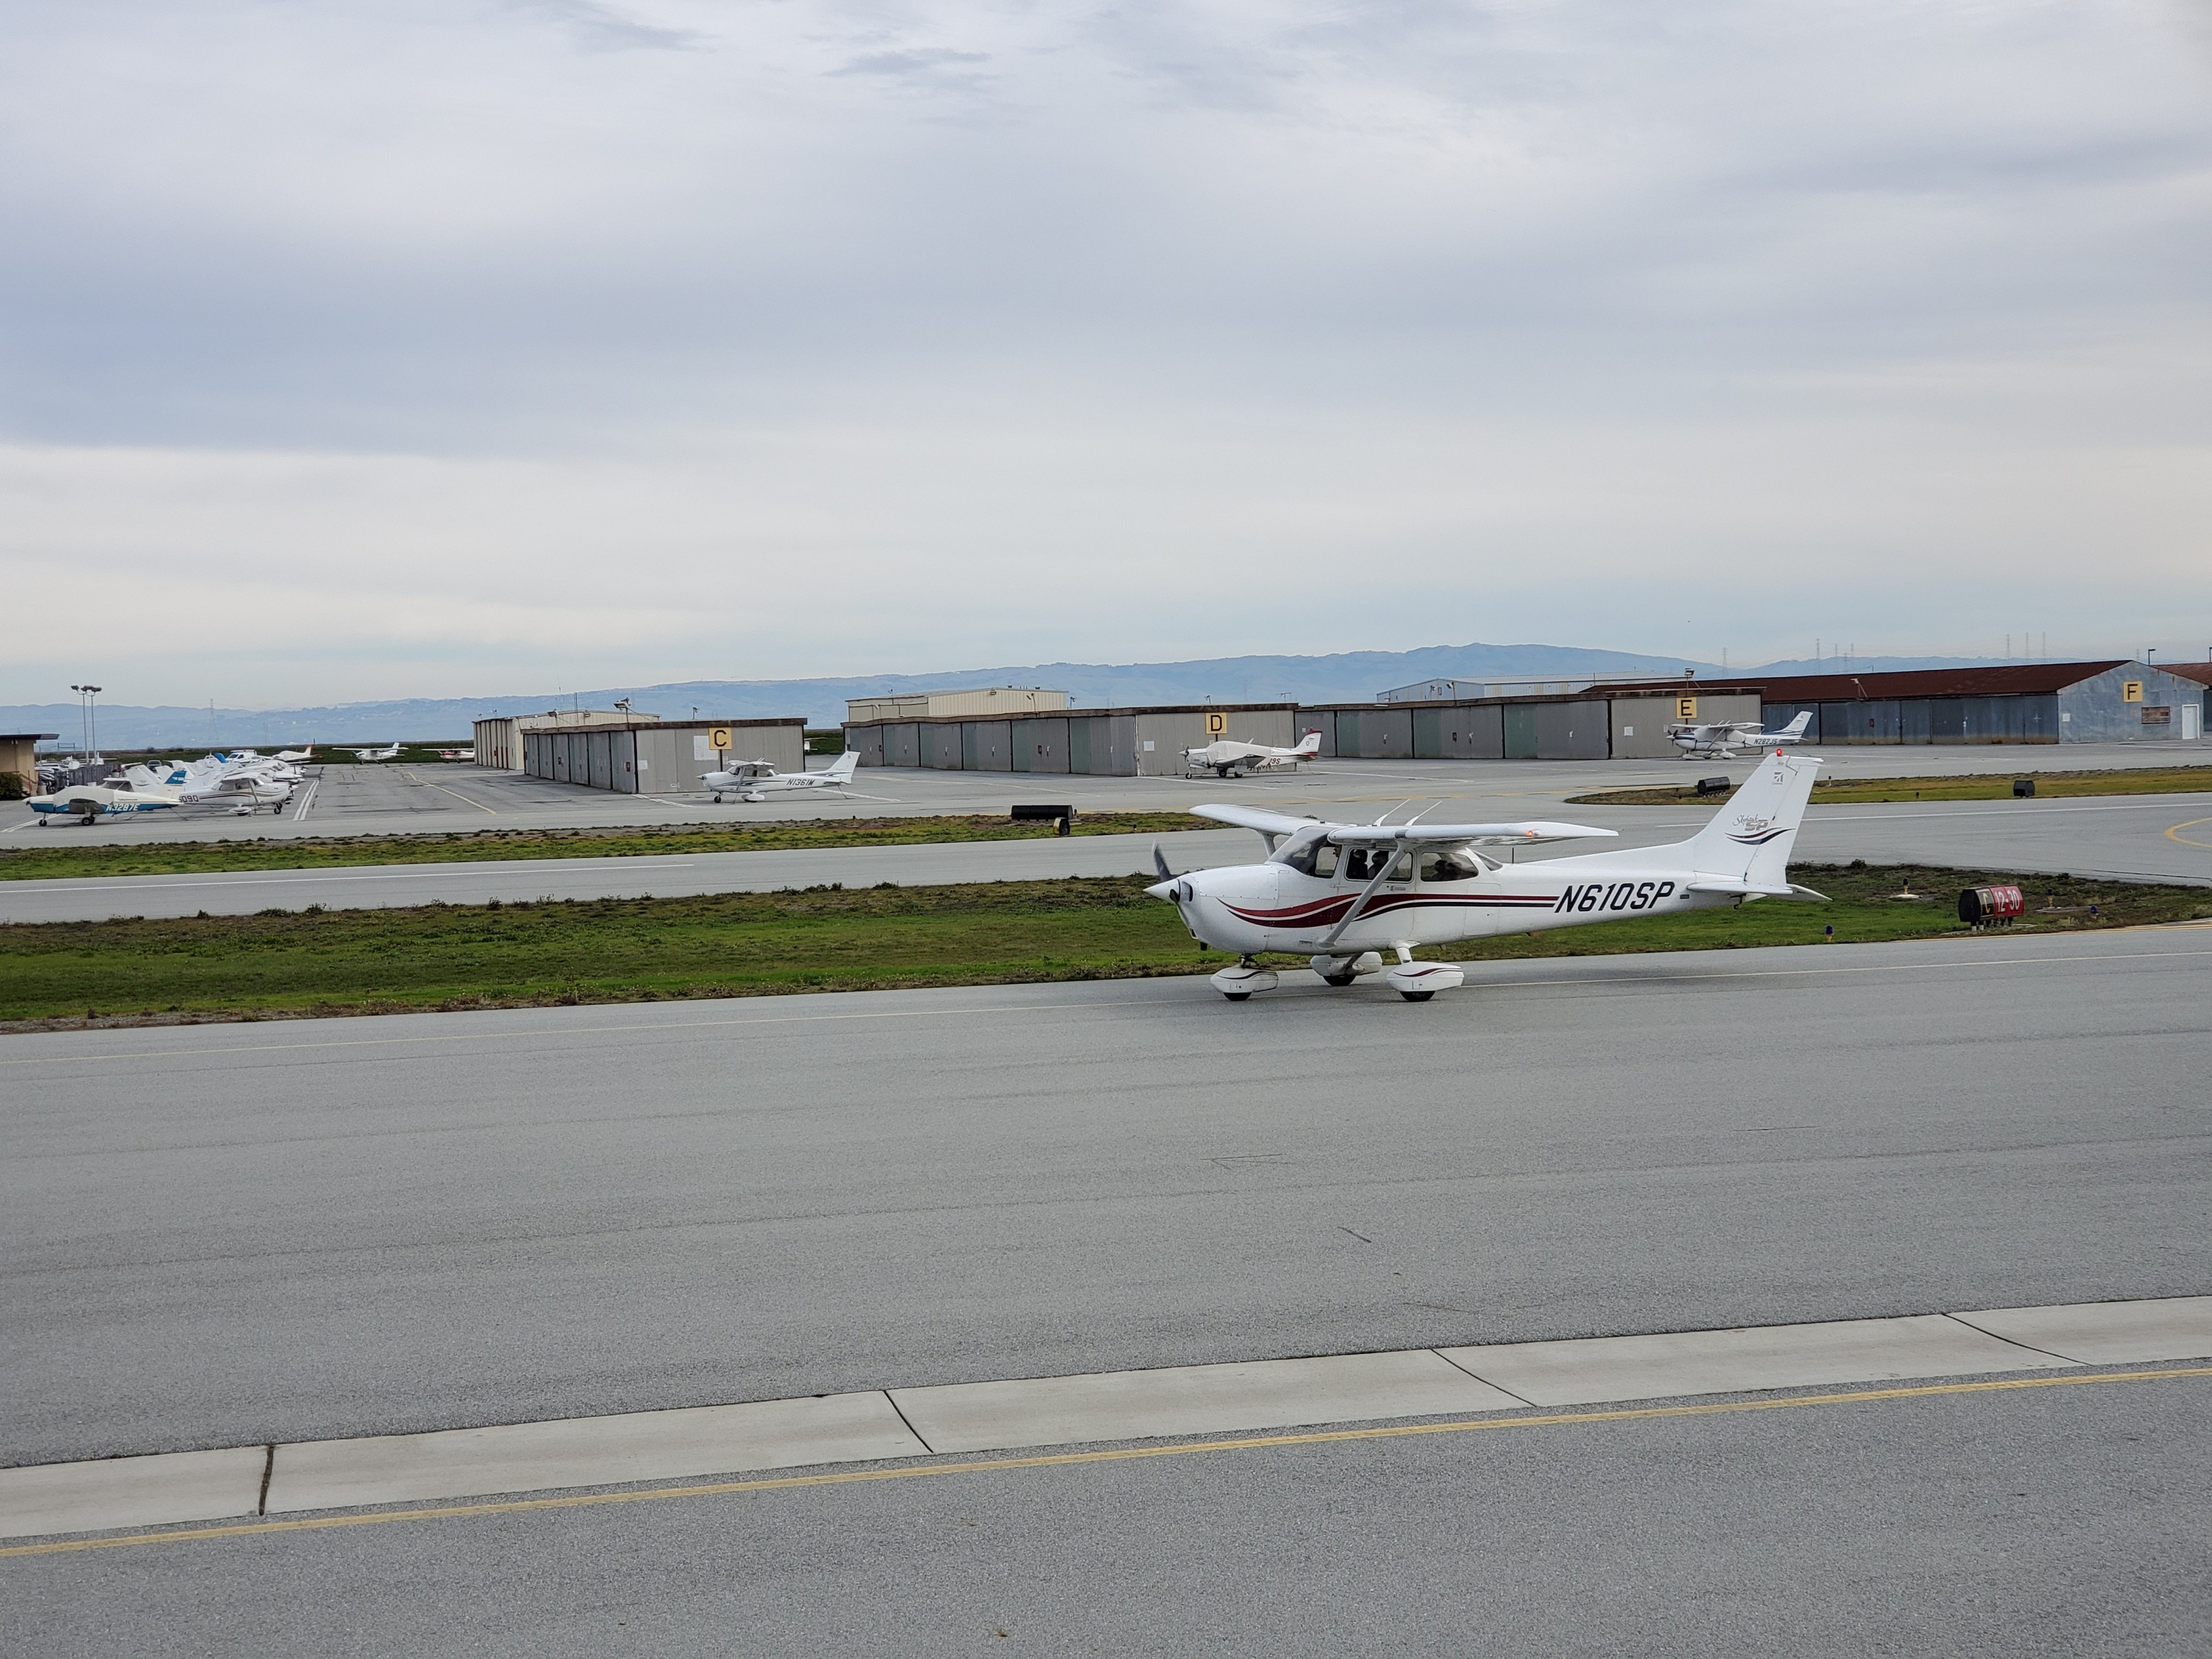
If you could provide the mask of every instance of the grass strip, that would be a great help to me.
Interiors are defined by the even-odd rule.
[[[1172,908],[1145,895],[1141,876],[927,887],[823,888],[765,894],[264,914],[252,916],[0,926],[0,1030],[63,1029],[106,1024],[398,1012],[1210,973],[1228,959],[1198,951]],[[1801,867],[1795,875],[1836,900],[1826,905],[1776,902],[1443,946],[1423,954],[1460,961],[1820,943],[1830,924],[1840,943],[1958,934],[1954,901],[1959,886],[2014,879],[2029,890],[2031,915],[2008,931],[2051,933],[2212,916],[2212,894],[2186,887],[1856,865]],[[1925,902],[1891,898],[1907,883]]]
[[[1814,804],[1876,803],[1920,800],[1949,801],[2011,799],[2014,776],[2033,776],[2039,799],[2212,792],[2212,765],[2067,772],[2032,772],[2027,767],[2001,775],[1865,779],[1826,779],[1817,781],[1811,799]],[[1721,797],[1698,795],[1692,784],[1685,786],[1604,791],[1567,798],[1565,804],[1591,805],[1716,805]]]
[[[362,866],[679,854],[1043,838],[1055,834],[1052,823],[1012,823],[1002,816],[937,816],[605,828],[514,830],[295,839],[278,837],[86,846],[36,844],[0,848],[0,879],[68,878]],[[1079,813],[1070,828],[1078,836],[1181,831],[1213,827],[1182,811]]]

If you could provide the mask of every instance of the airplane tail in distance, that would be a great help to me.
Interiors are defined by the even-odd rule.
[[[1762,757],[1759,765],[1690,845],[1697,874],[1739,881],[1751,890],[1781,893],[1790,888],[1786,866],[1821,762],[1815,757],[1788,757],[1778,752]]]
[[[1777,735],[1794,738],[1802,738],[1808,728],[1812,716],[1812,711],[1807,710],[1800,713]]]
[[[1321,736],[1317,730],[1308,733],[1296,747],[1294,753],[1302,757],[1310,758],[1318,757]]]
[[[848,750],[841,754],[826,770],[826,775],[842,781],[849,781],[854,775],[860,757],[859,752]]]

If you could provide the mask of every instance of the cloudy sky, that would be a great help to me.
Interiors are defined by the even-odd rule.
[[[627,683],[1530,640],[1753,662],[1842,640],[1875,652],[2000,654],[2008,632],[2063,654],[2212,647],[2212,11],[2197,0],[1748,0],[984,4],[695,0],[18,0],[0,19],[0,547],[9,617],[0,702],[66,701],[69,681],[97,673],[112,700],[262,705]]]

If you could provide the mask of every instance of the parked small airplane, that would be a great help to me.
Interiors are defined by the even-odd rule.
[[[1736,748],[1758,748],[1802,742],[1812,717],[1810,711],[1802,711],[1785,727],[1775,732],[1762,732],[1757,720],[1705,724],[1671,723],[1666,729],[1668,735],[1682,751],[1684,758],[1736,758]]]
[[[1280,748],[1224,738],[1202,747],[1182,751],[1186,775],[1211,769],[1218,778],[1233,778],[1247,771],[1295,765],[1300,761],[1315,759],[1319,755],[1320,732],[1313,732],[1294,748]]]
[[[1820,761],[1788,758],[1777,749],[1697,836],[1678,844],[1503,865],[1474,849],[1615,836],[1613,830],[1548,822],[1448,825],[1333,823],[1239,805],[1199,805],[1195,815],[1258,830],[1271,849],[1266,862],[1173,875],[1156,845],[1153,858],[1162,879],[1147,892],[1174,904],[1200,945],[1239,955],[1239,963],[1212,975],[1212,986],[1233,1002],[1277,987],[1277,973],[1254,962],[1261,951],[1304,954],[1326,984],[1342,987],[1382,968],[1382,951],[1396,955],[1385,982],[1411,1002],[1464,983],[1463,969],[1448,963],[1413,961],[1416,946],[1723,906],[1762,897],[1822,898],[1788,881],[1787,862]]]
[[[247,751],[241,754],[211,754],[195,763],[130,767],[123,775],[126,786],[137,793],[169,796],[173,805],[228,806],[236,816],[247,816],[264,804],[273,811],[281,811],[302,775],[295,768]]]
[[[357,748],[351,750],[360,762],[380,762],[395,760],[400,753],[401,744],[396,741],[384,747]]]
[[[182,799],[173,792],[82,784],[31,797],[26,804],[38,815],[42,828],[51,824],[57,818],[76,818],[88,826],[100,817],[176,808]]]
[[[247,816],[264,805],[273,812],[280,812],[294,794],[291,782],[252,771],[237,771],[185,787],[181,797],[185,805],[228,805],[236,816]]]
[[[437,751],[441,760],[447,762],[475,762],[477,750],[471,746],[465,748],[441,748]]]
[[[848,789],[860,757],[856,751],[847,750],[821,773],[781,774],[766,761],[740,763],[726,769],[701,775],[715,803],[720,805],[725,793],[734,793],[741,802],[760,803],[768,793],[815,789]]]
[[[274,757],[276,761],[289,764],[295,764],[312,761],[313,757],[313,744],[303,749],[279,750]]]

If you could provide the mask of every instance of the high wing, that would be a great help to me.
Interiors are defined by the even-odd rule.
[[[1339,846],[1430,845],[1522,845],[1582,838],[1618,838],[1617,830],[1555,822],[1528,821],[1496,823],[1447,825],[1414,824],[1331,827],[1326,839]]]
[[[1326,825],[1311,817],[1297,817],[1262,809],[1229,805],[1206,805],[1191,809],[1195,815],[1251,830],[1268,836],[1286,836],[1318,827],[1326,830],[1326,840],[1340,846],[1426,845],[1521,845],[1580,838],[1617,838],[1617,830],[1543,821],[1477,824]]]
[[[1243,828],[1249,829],[1267,836],[1286,836],[1312,827],[1321,822],[1310,816],[1297,817],[1263,809],[1231,805],[1203,805],[1190,809],[1194,815]]]

